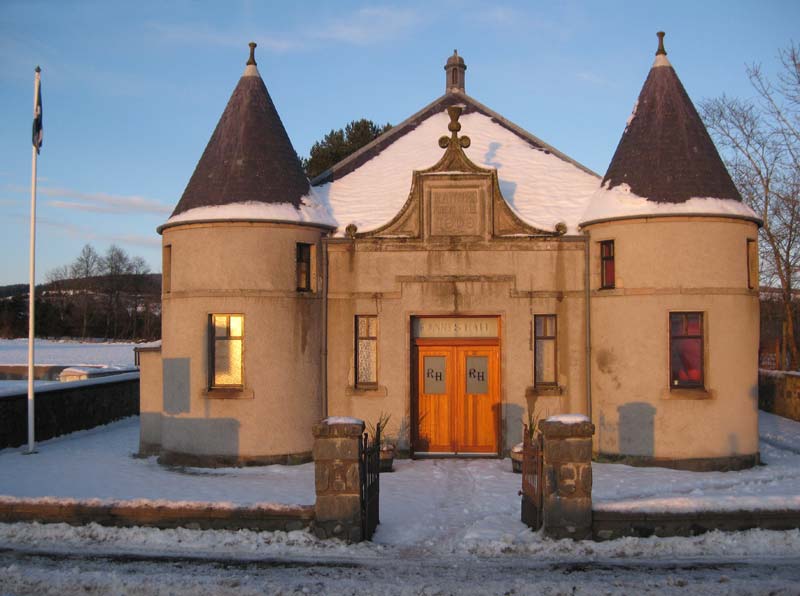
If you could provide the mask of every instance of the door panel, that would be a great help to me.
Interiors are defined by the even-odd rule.
[[[465,453],[497,453],[499,444],[499,346],[454,345],[450,346],[419,346],[417,350],[417,415],[414,448],[416,452]]]
[[[418,363],[418,439],[414,449],[425,452],[452,452],[452,415],[451,398],[454,382],[454,357],[452,348],[419,348]]]
[[[498,379],[499,365],[498,350],[497,346],[473,347],[457,347],[457,361],[459,365],[456,394],[455,440],[457,452],[494,453],[498,452],[499,406],[499,384]]]

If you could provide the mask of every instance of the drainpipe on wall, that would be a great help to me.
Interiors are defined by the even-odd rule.
[[[591,245],[588,231],[584,229],[583,233],[585,240],[585,334],[586,338],[585,351],[587,415],[591,421],[592,419],[591,363],[591,331],[590,298],[591,294],[590,285],[590,253]]]
[[[328,417],[328,396],[327,373],[327,358],[328,354],[327,343],[328,331],[327,326],[328,304],[328,243],[326,238],[322,238],[322,333],[321,356],[321,383],[322,411],[323,419]]]

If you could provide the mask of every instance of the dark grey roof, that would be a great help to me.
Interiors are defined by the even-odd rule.
[[[309,184],[275,107],[253,61],[239,81],[181,198],[171,216],[197,207],[221,205],[250,201],[268,203],[290,203],[298,207],[301,197],[309,193]]]
[[[629,185],[632,192],[655,202],[680,203],[694,197],[706,197],[741,200],[741,196],[732,181],[702,121],[667,57],[660,42],[657,57],[640,93],[633,117],[623,134],[603,180],[609,189],[624,183]]]

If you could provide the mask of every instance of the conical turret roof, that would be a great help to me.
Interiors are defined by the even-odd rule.
[[[633,112],[603,180],[604,189],[626,184],[635,195],[660,203],[681,203],[691,198],[711,198],[741,200],[741,196],[732,181],[702,121],[668,59],[663,46],[663,32],[659,32],[659,47],[652,67],[641,91]]]
[[[310,186],[280,118],[257,68],[254,56],[255,43],[251,43],[251,53],[245,69],[180,200],[172,213],[172,217],[195,208],[227,205],[239,203],[289,204],[299,209],[302,198],[309,193]]]

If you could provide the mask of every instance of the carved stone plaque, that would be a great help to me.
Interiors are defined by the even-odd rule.
[[[446,189],[432,189],[429,196],[430,206],[430,236],[479,236],[482,232],[482,216],[480,206],[481,201],[477,189]]]

